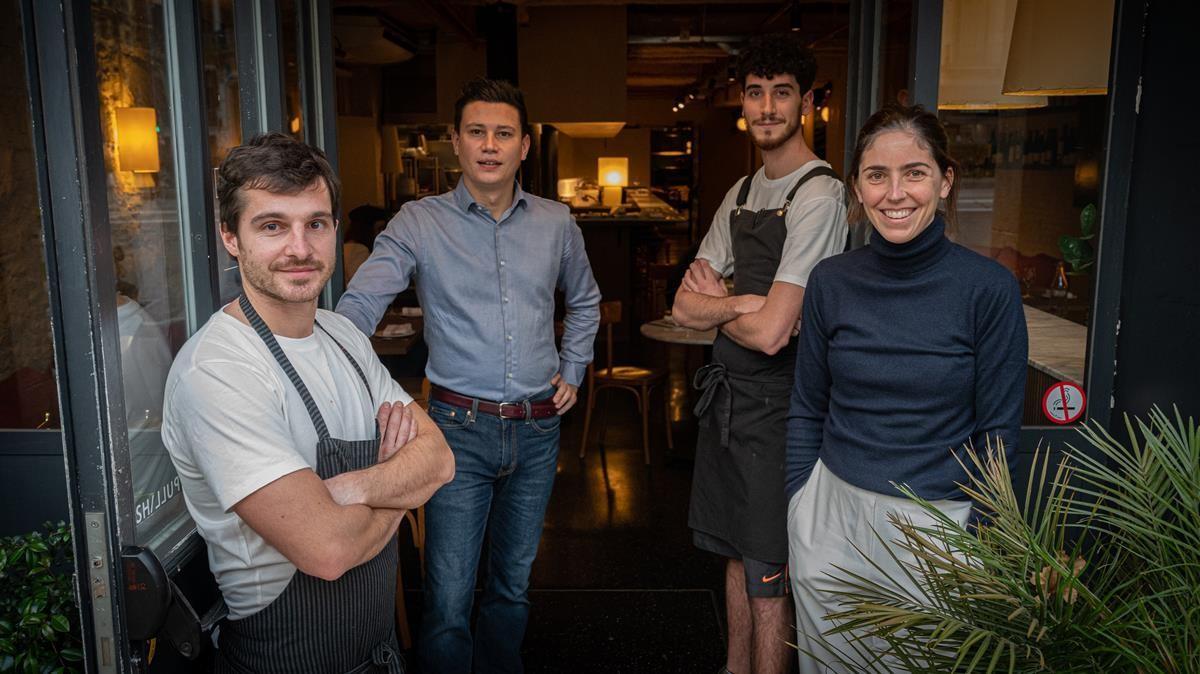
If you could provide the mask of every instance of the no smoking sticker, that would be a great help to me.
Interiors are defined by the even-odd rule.
[[[1086,398],[1081,388],[1075,383],[1068,381],[1062,381],[1051,386],[1046,392],[1043,398],[1042,407],[1045,416],[1052,422],[1058,424],[1067,424],[1075,422],[1082,417],[1086,404]]]

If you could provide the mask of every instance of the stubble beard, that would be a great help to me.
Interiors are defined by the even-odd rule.
[[[780,147],[789,141],[799,130],[800,126],[798,120],[794,120],[789,122],[784,128],[782,133],[776,138],[761,139],[755,134],[751,134],[751,138],[760,151],[771,151]]]
[[[244,283],[253,288],[256,292],[277,302],[285,304],[308,304],[317,298],[332,274],[331,268],[318,260],[311,259],[304,261],[288,263],[287,267],[296,266],[317,266],[318,277],[316,281],[290,282],[281,276],[282,272],[258,265],[240,263]]]

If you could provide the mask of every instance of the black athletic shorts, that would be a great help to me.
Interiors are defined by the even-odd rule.
[[[744,556],[727,542],[720,538],[704,532],[693,530],[693,543],[699,548],[728,558],[741,560],[744,566],[747,596],[758,598],[775,598],[789,596],[790,588],[787,562],[768,562]]]

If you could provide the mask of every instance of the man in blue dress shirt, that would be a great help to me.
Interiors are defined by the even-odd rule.
[[[373,253],[355,275],[336,309],[369,335],[393,299],[413,281],[424,313],[429,356],[426,373],[433,385],[429,414],[442,430],[456,457],[456,476],[426,504],[426,571],[424,612],[417,649],[422,671],[441,674],[523,671],[519,652],[528,619],[528,581],[555,475],[561,417],[576,401],[577,389],[592,358],[601,297],[584,249],[582,234],[565,205],[525,193],[514,178],[531,145],[522,93],[506,82],[479,79],[468,83],[456,104],[453,145],[464,173],[454,191],[405,204],[376,240]],[[477,568],[486,529],[489,565],[474,636],[469,624]],[[555,288],[564,291],[566,309],[561,349],[555,349]]]

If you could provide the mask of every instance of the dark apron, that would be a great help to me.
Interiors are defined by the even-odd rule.
[[[719,331],[713,346],[713,362],[697,371],[693,385],[702,393],[695,410],[700,424],[688,526],[720,539],[746,557],[765,562],[780,563],[787,561],[785,471],[786,419],[792,388],[797,339],[793,338],[775,356],[744,348]],[[767,295],[775,278],[787,234],[786,213],[797,190],[811,178],[822,175],[838,177],[831,169],[822,166],[810,170],[794,184],[781,208],[755,212],[743,208],[748,198],[753,176],[745,177],[729,220],[734,261],[734,294]]]
[[[321,580],[297,570],[285,590],[267,607],[244,619],[223,621],[220,628],[216,673],[376,673],[403,674],[404,668],[394,630],[393,618],[398,547],[390,542],[375,558],[348,571],[336,581]],[[371,466],[378,460],[379,430],[373,440],[350,441],[332,438],[314,400],[263,320],[244,295],[239,298],[240,307],[301,396],[318,435],[316,472],[322,479]],[[370,386],[355,359],[317,322],[348,359],[370,393]]]

